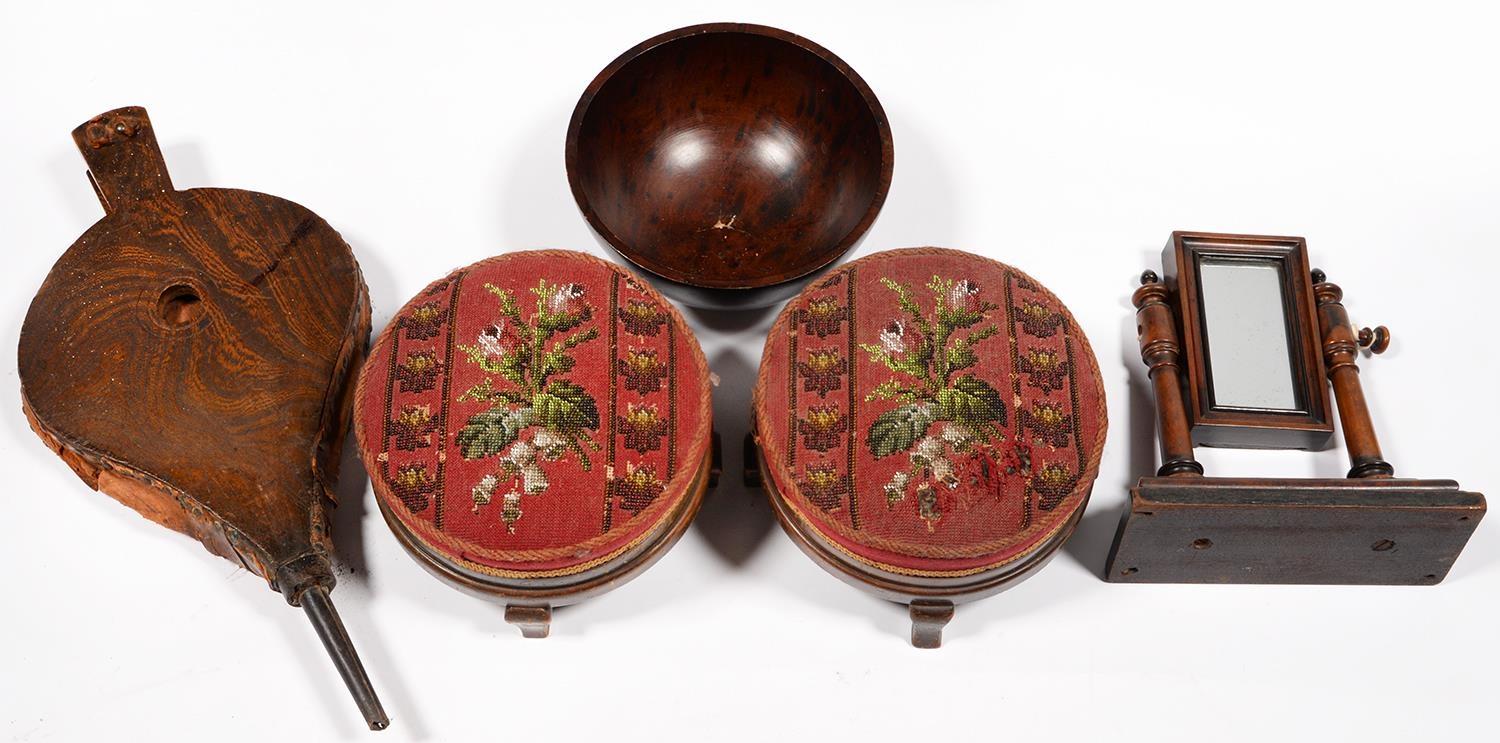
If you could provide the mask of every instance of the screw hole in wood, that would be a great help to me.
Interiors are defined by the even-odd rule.
[[[1213,546],[1213,542],[1207,538],[1198,538],[1191,543],[1192,547],[1197,550],[1205,550],[1210,548]]]
[[[1396,545],[1394,541],[1387,539],[1380,539],[1371,545],[1371,549],[1378,552],[1388,551],[1394,548]]]

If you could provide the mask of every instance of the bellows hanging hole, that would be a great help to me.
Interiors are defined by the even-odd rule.
[[[197,289],[187,284],[175,284],[162,291],[157,301],[157,318],[168,327],[182,327],[197,321],[204,311],[203,299]]]

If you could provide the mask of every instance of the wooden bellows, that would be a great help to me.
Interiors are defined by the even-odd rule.
[[[84,481],[160,524],[198,539],[211,552],[253,571],[309,615],[372,729],[389,724],[327,594],[334,584],[324,500],[332,500],[353,377],[364,355],[371,324],[367,290],[350,249],[325,221],[297,204],[257,192],[212,188],[174,191],[145,109],[131,106],[100,115],[72,132],[106,213],[55,264],[30,306],[20,337],[19,366],[24,408],[34,430]]]

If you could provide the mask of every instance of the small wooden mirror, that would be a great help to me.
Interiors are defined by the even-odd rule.
[[[1400,479],[1381,453],[1359,378],[1356,362],[1362,346],[1380,354],[1391,341],[1385,327],[1355,331],[1342,303],[1343,291],[1309,266],[1303,238],[1174,232],[1163,251],[1163,277],[1147,270],[1133,298],[1139,344],[1155,398],[1162,465],[1153,476],[1142,477],[1133,489],[1106,567],[1106,579],[1115,582],[1212,583],[1436,584],[1444,578],[1487,508],[1483,494],[1461,490],[1453,480]],[[1347,478],[1290,479],[1209,477],[1194,456],[1194,445],[1264,448],[1321,449],[1331,441],[1334,400],[1351,466]]]
[[[1331,407],[1319,348],[1316,313],[1305,245],[1303,239],[1176,232],[1164,250],[1163,263],[1167,289],[1177,295],[1188,375],[1190,404],[1188,410],[1193,442],[1198,445],[1255,448],[1323,449],[1329,444],[1333,432]]]

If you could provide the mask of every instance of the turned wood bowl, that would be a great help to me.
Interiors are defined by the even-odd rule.
[[[723,308],[764,306],[793,297],[807,281],[848,252],[869,228],[883,204],[893,171],[893,143],[883,109],[867,84],[848,65],[823,47],[784,30],[745,24],[707,24],[667,32],[635,46],[606,67],[585,90],[574,111],[566,142],[566,166],[572,191],[586,220],[613,251],[645,271],[665,293],[692,306]]]

